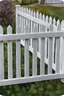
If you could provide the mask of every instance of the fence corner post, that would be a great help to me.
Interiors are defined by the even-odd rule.
[[[18,18],[19,20],[18,16],[18,12],[21,7],[20,5],[16,5],[16,32],[17,34],[17,29],[19,21]]]
[[[61,73],[63,73],[64,75],[64,37],[62,37],[62,44],[61,48],[62,46],[61,53]],[[61,31],[64,31],[64,19],[61,23]],[[64,83],[64,76],[63,74],[61,81],[62,82]]]

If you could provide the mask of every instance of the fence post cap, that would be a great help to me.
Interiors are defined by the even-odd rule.
[[[21,6],[19,5],[15,5],[18,10]]]
[[[16,7],[20,7],[20,5],[15,5]]]

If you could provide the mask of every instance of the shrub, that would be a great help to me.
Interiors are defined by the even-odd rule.
[[[7,0],[4,0],[0,2],[0,25],[7,26],[10,24],[11,25],[12,25],[14,20],[13,21],[14,17],[14,14],[13,5],[11,4],[12,3]]]

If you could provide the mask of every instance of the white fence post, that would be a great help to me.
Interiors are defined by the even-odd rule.
[[[21,53],[20,48],[20,40],[17,40],[16,43],[16,77],[21,77],[21,60],[20,51]],[[20,9],[21,11],[20,7],[21,9],[20,5],[16,5],[16,34],[19,34],[21,31],[20,25],[19,20],[20,22],[18,12]]]
[[[16,5],[16,30],[19,25],[19,17],[18,12],[21,7],[19,6],[21,5]],[[16,32],[17,34],[17,29]]]
[[[48,38],[48,74],[52,74],[52,69],[53,57],[53,38]],[[53,29],[53,27],[51,23],[49,30],[50,31],[54,30]]]
[[[56,46],[55,59],[56,69],[56,73],[60,73],[60,37],[57,37],[56,40]],[[60,21],[58,19],[57,24],[57,31],[60,31],[61,29]]]
[[[64,72],[64,37],[62,37],[61,44],[61,51],[62,49],[61,54],[61,70],[63,74]],[[61,30],[64,31],[64,19],[61,23]],[[61,80],[64,84],[64,74],[63,77]]]
[[[0,80],[4,79],[4,50],[3,41],[0,41]],[[3,35],[3,29],[1,25],[0,28],[0,35]]]

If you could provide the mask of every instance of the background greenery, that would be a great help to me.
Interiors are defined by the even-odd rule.
[[[29,5],[23,6],[26,7],[27,7],[31,9],[32,10],[37,11],[37,10],[41,13],[46,15],[51,16],[54,18],[56,18],[56,20],[59,19],[60,21],[64,19],[64,7],[59,7],[46,5],[43,4],[43,5],[36,3],[38,4],[32,5],[34,6]]]
[[[59,96],[63,94],[64,94],[64,84],[60,81],[62,80],[54,80],[50,81],[47,81],[32,83],[13,85],[8,86],[4,86],[0,87],[0,94],[2,94],[4,96]],[[57,18],[55,19],[60,19],[60,20],[64,19],[64,8],[55,7],[42,5],[36,4],[32,6],[30,5],[22,5],[25,7],[31,8],[33,10],[37,11],[37,10],[43,14],[44,13],[46,15],[50,15],[48,16],[52,15],[50,16]],[[7,70],[8,66],[7,55],[7,43],[5,40],[4,45],[4,56],[5,54],[4,58],[5,64],[4,62],[5,68],[5,78],[7,78],[8,74]],[[16,66],[15,68],[16,62],[16,41],[13,41],[13,69],[14,67],[13,74],[15,78],[16,76]],[[25,47],[21,46],[21,68],[22,78],[24,75],[24,48]],[[11,1],[13,2],[11,2],[14,8],[13,7],[14,14],[15,12],[15,5],[17,4],[21,4],[22,6],[21,2]],[[32,65],[32,55],[30,52],[30,75],[32,75],[32,69],[31,71]],[[15,32],[15,19],[14,17],[13,32],[14,34]],[[39,73],[39,69],[40,65],[39,67],[40,62],[38,58],[38,75]],[[6,33],[6,27],[4,24],[4,33]],[[47,69],[47,66],[46,67]]]

